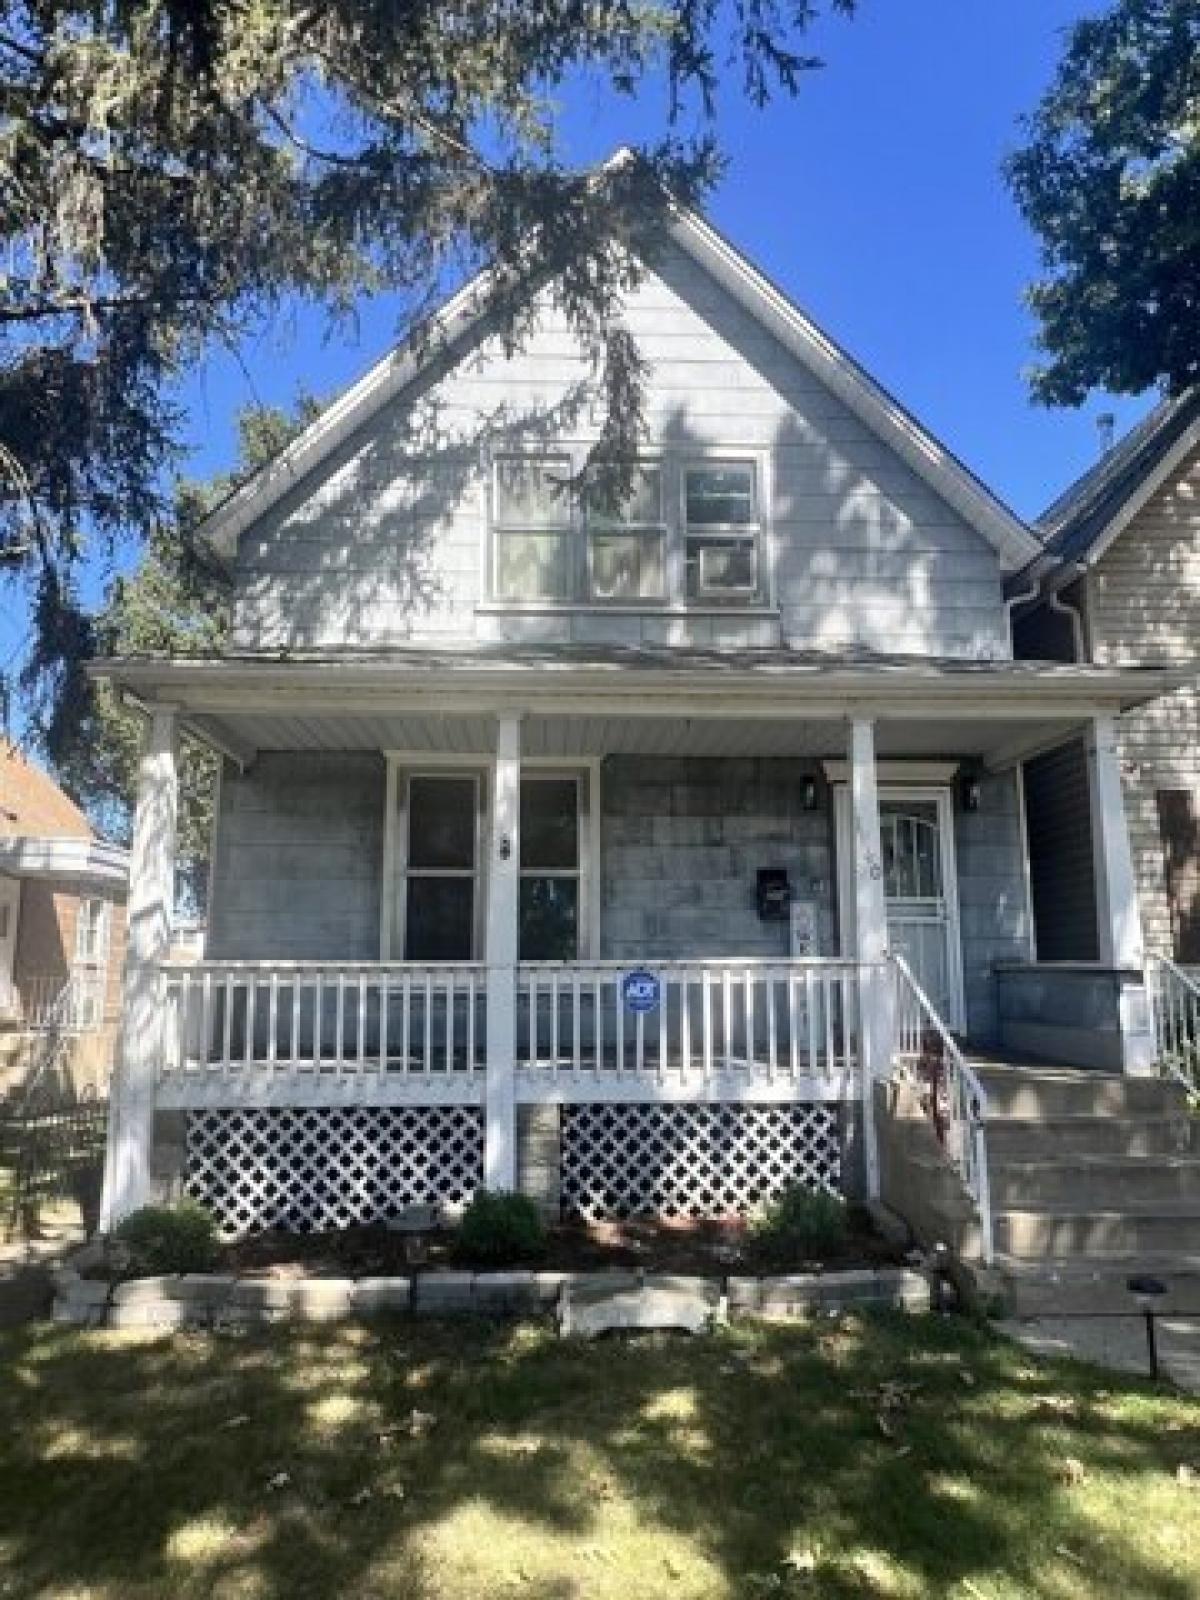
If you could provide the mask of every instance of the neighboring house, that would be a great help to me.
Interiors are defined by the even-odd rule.
[[[124,849],[97,839],[83,814],[52,780],[11,744],[0,745],[0,1093],[20,1085],[42,1060],[42,1040],[55,1037],[54,1070],[78,1089],[107,1084],[120,1009],[120,975],[124,952],[128,855]]]
[[[649,364],[648,435],[624,504],[595,507],[579,489],[598,404],[550,286],[536,288],[536,327],[520,352],[506,355],[489,322],[480,283],[456,296],[420,343],[394,351],[210,517],[205,537],[233,583],[234,633],[219,658],[123,658],[99,669],[148,712],[133,854],[126,1060],[110,1151],[106,1215],[118,1217],[158,1186],[182,1180],[232,1227],[328,1225],[390,1214],[403,1204],[517,1184],[585,1215],[644,1208],[673,1214],[746,1210],[792,1177],[846,1188],[880,1183],[872,1086],[939,1028],[999,1051],[1035,1036],[1096,1064],[1146,1068],[1154,1051],[1139,985],[1140,940],[1114,730],[1116,719],[1183,680],[1169,669],[1014,661],[1005,584],[1043,554],[1041,540],[700,216],[675,212],[625,318]],[[1034,957],[1020,767],[1027,753],[1087,741],[1104,981],[1083,1022],[1058,1017]],[[224,755],[203,962],[167,965],[178,735],[182,729]],[[969,1125],[981,1102],[951,1040],[955,1159],[979,1198]]]
[[[1109,665],[1170,662],[1194,654],[1200,641],[1200,392],[1163,403],[1051,506],[1040,521],[1048,553],[1036,564],[1037,596],[1015,610],[1014,638],[1019,655]],[[1187,685],[1124,719],[1119,730],[1126,799],[1147,948],[1184,964],[1200,964],[1200,689]],[[1090,835],[1080,798],[1084,755],[1075,745],[1033,761],[1026,769],[1038,950],[1048,958],[1094,959],[1098,953]]]

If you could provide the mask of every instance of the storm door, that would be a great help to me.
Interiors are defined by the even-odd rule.
[[[949,788],[903,788],[881,784],[879,791],[880,836],[889,948],[903,957],[940,1015],[955,1032],[964,1029],[960,936],[958,922],[951,796]],[[848,788],[841,784],[837,794],[840,923],[843,951],[854,949],[854,884]]]

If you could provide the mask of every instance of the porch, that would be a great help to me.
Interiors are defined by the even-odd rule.
[[[526,1185],[530,1147],[559,1143],[597,1107],[626,1107],[607,1141],[702,1149],[701,1167],[729,1167],[732,1144],[785,1174],[820,1127],[825,1175],[874,1190],[873,1083],[890,1076],[901,1053],[889,951],[912,966],[926,1024],[946,1037],[998,1038],[996,967],[1033,958],[1018,767],[1028,753],[1086,736],[1104,968],[1141,971],[1140,941],[1113,726],[1119,711],[1158,692],[1165,674],[1023,664],[892,662],[840,664],[775,654],[612,652],[574,659],[563,649],[490,659],[471,654],[331,662],[131,662],[109,669],[150,711],[133,864],[123,1089],[109,1157],[109,1216],[119,1216],[150,1190],[156,1114],[183,1118],[184,1163],[212,1164],[221,1118],[237,1115],[260,1151],[274,1112],[303,1112],[308,1142],[322,1138],[320,1111],[362,1111],[352,1134],[371,1173],[396,1153],[370,1143],[385,1111],[405,1150],[437,1145],[436,1112],[470,1113],[444,1125],[473,1148],[458,1187]],[[179,729],[225,754],[207,960],[191,967],[166,964]],[[1128,1065],[1150,1057],[1148,1013],[1125,1019]],[[959,1095],[964,1127],[974,1101]]]

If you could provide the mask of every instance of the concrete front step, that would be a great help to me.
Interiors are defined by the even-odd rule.
[[[1029,1068],[982,1066],[977,1069],[988,1096],[988,1119],[1014,1118],[1032,1120],[1071,1116],[1151,1116],[1164,1117],[1186,1113],[1186,1099],[1182,1086],[1164,1079],[1128,1077],[1064,1069],[1035,1070]]]
[[[995,1206],[1033,1209],[1045,1206],[1078,1209],[1121,1210],[1130,1205],[1141,1208],[1192,1201],[1200,1205],[1200,1156],[1151,1156],[1065,1155],[1055,1160],[992,1160],[991,1191]]]
[[[1165,1256],[1149,1254],[1086,1261],[1078,1260],[1032,1262],[999,1254],[993,1265],[1005,1284],[1014,1315],[1021,1317],[1052,1315],[1077,1316],[1127,1314],[1138,1309],[1128,1287],[1129,1277],[1146,1274],[1159,1279],[1168,1288],[1158,1307],[1165,1314],[1200,1317],[1200,1254]]]
[[[1200,1122],[1185,1113],[1166,1115],[1075,1115],[1044,1117],[1002,1117],[989,1124],[987,1136],[989,1156],[994,1164],[1012,1161],[1068,1158],[1079,1155],[1113,1156],[1200,1155]]]
[[[1141,1208],[1131,1205],[1118,1209],[1096,1210],[1081,1208],[999,1208],[994,1215],[995,1242],[998,1252],[1028,1260],[1087,1258],[1155,1254],[1167,1257],[1200,1253],[1200,1200],[1184,1202],[1159,1202]]]

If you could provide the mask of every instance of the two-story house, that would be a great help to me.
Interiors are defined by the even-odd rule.
[[[1043,554],[1040,539],[701,216],[676,209],[624,314],[649,367],[646,438],[620,502],[597,505],[584,486],[599,404],[550,284],[537,286],[535,329],[515,353],[496,339],[483,283],[468,284],[417,342],[396,349],[210,517],[205,538],[234,585],[233,639],[220,658],[120,659],[100,669],[146,709],[148,726],[134,844],[124,1077],[110,1152],[106,1212],[117,1218],[172,1172],[216,1209],[227,1227],[326,1226],[385,1215],[406,1203],[522,1184],[582,1214],[747,1210],[789,1179],[877,1188],[879,1151],[871,1088],[933,1031],[951,1052],[957,1163],[979,1198],[972,1131],[984,1099],[956,1040],[1002,1052],[1047,1002],[1036,981],[1021,763],[1028,753],[1084,741],[1101,961],[1117,978],[1111,1007],[1047,1037],[1111,1069],[1147,1065],[1153,1053],[1135,993],[1141,939],[1115,737],[1116,719],[1181,680],[1166,668],[1014,660],[1006,582]],[[165,963],[179,729],[224,755],[204,961],[183,969]]]

